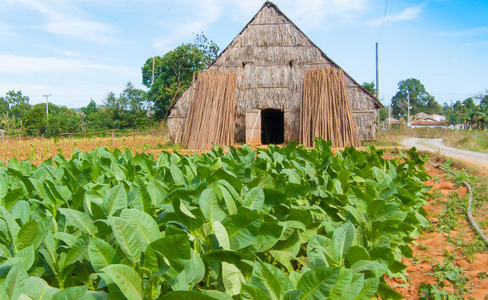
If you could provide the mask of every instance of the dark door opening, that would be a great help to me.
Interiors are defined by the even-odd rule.
[[[261,125],[262,129],[261,140],[262,144],[284,144],[284,115],[283,111],[276,109],[263,109],[261,112]]]

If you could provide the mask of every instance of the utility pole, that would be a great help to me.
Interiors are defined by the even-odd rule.
[[[407,93],[408,99],[407,114],[407,127],[409,127],[410,113],[410,98],[409,93]]]
[[[155,78],[154,79],[155,75],[154,76],[155,72],[155,57],[153,57],[152,66],[152,79],[151,88],[153,87]],[[146,119],[148,116],[149,112],[150,102],[149,97],[147,100]]]
[[[391,101],[390,99],[389,108],[388,106],[389,118],[389,123],[388,121],[389,125],[389,129],[391,129]]]
[[[379,101],[379,71],[378,64],[379,66],[378,57],[378,41],[376,44],[376,96]],[[377,118],[377,129],[379,133],[380,125],[380,116],[379,111],[378,109]]]
[[[154,72],[155,66],[155,57],[153,57],[152,72],[152,84],[154,84],[154,76],[155,70]]]
[[[48,121],[48,98],[53,95],[49,94],[45,94],[42,96],[46,98],[46,118]]]

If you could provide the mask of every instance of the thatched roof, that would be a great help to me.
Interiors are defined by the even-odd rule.
[[[231,71],[236,72],[238,79],[236,97],[236,120],[235,137],[236,141],[244,141],[245,114],[248,109],[279,109],[284,113],[285,123],[285,142],[294,140],[298,140],[300,118],[299,114],[304,76],[311,68],[322,67],[342,69],[333,61],[318,47],[274,4],[268,1],[249,22],[208,68],[224,72]],[[374,139],[376,134],[376,123],[377,111],[382,105],[379,101],[344,71],[346,86],[355,120],[361,139]],[[185,128],[185,124],[195,85],[192,85],[177,101],[170,111],[168,119],[168,137],[175,142],[179,143]]]
[[[258,45],[247,44],[242,42],[244,34],[249,28],[251,26],[268,25],[275,25],[278,27],[288,24],[296,30],[302,35],[302,41],[298,42],[299,43],[288,45],[292,47],[309,44],[318,50],[323,59],[324,59],[335,67],[341,69],[341,67],[331,59],[310,39],[306,35],[301,29],[278,8],[277,5],[270,1],[266,1],[261,8],[256,14],[233,40],[220,54],[208,68],[217,67],[221,57],[224,57],[229,48],[234,48],[238,43],[241,47],[250,46],[256,47]],[[348,80],[352,82],[360,88],[362,92],[367,94],[375,104],[375,108],[382,108],[383,106],[381,102],[372,94],[353,79],[345,70],[344,73]],[[271,42],[267,39],[271,36],[267,34],[259,35],[259,38],[263,40],[266,44],[265,47],[285,46],[280,42],[276,43]],[[266,12],[266,8],[271,8],[275,10],[278,16],[284,19],[276,22],[276,17]],[[290,59],[297,63],[294,55],[298,54],[297,52],[292,50],[292,55]]]

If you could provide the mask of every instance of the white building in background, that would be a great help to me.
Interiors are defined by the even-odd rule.
[[[431,114],[433,115],[430,115],[430,119],[431,118],[437,121],[441,122],[446,120],[446,117],[442,115],[435,114]]]

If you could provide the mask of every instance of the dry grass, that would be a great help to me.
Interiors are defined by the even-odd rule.
[[[488,153],[488,132],[482,131],[453,131],[447,135],[444,139],[444,144],[456,148],[474,151]]]
[[[388,131],[379,132],[378,140],[371,144],[384,147],[392,146],[400,146],[400,142],[404,139],[411,137],[426,138],[430,138],[435,139],[442,138],[445,145],[456,148],[461,149],[474,151],[488,153],[488,132],[480,131],[471,131],[453,130],[441,128],[408,128],[405,126],[401,126],[400,128]]]

